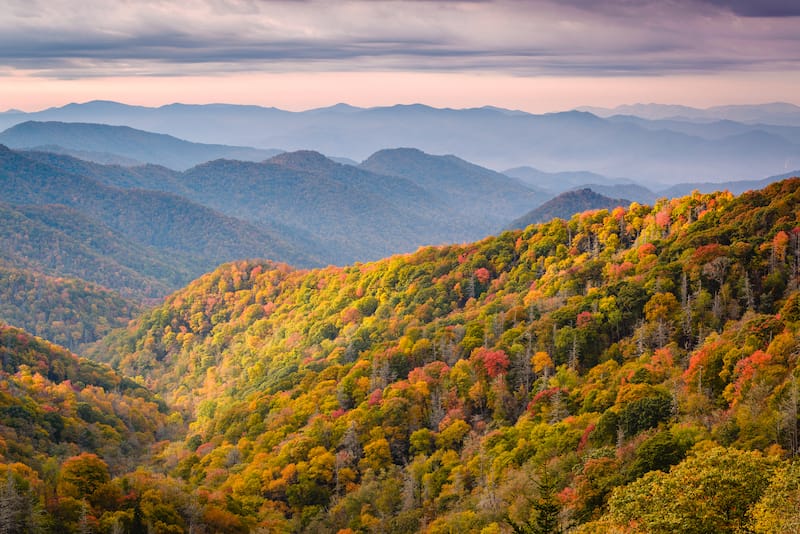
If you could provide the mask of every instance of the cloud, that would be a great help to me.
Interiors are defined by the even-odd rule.
[[[800,2],[794,0],[707,0],[713,5],[731,10],[735,14],[745,17],[796,17],[800,16]]]
[[[248,71],[486,71],[527,76],[550,75],[599,75],[692,73],[743,70],[797,68],[800,41],[791,16],[800,10],[793,2],[770,0],[758,2],[711,0],[616,0],[599,4],[588,0],[542,1],[358,1],[170,0],[130,2],[47,0],[12,0],[0,16],[0,67],[36,72],[39,76],[76,77],[127,75],[173,76]]]

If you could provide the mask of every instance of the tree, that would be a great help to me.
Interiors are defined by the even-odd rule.
[[[59,483],[59,492],[64,495],[79,499],[90,498],[98,488],[110,480],[107,464],[95,454],[89,453],[83,453],[65,460],[62,465]]]
[[[690,534],[743,532],[749,522],[748,511],[764,494],[776,464],[775,460],[764,457],[761,453],[717,447],[697,454],[672,468],[669,473],[652,471],[630,484],[614,491],[609,501],[609,511],[606,517],[614,525],[620,528],[656,534],[668,534],[679,532]]]
[[[759,534],[795,534],[800,533],[800,464],[792,463],[778,468],[763,496],[753,508],[751,514],[753,518],[753,531]]]

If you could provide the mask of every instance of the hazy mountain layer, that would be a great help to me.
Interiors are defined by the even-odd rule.
[[[41,226],[29,227],[17,217],[16,231],[9,231],[9,239],[18,241],[23,247],[4,249],[4,253],[21,256],[49,269],[51,274],[71,274],[121,289],[127,284],[124,278],[103,269],[97,276],[87,275],[88,261],[107,261],[106,256],[145,277],[155,278],[165,285],[175,287],[176,282],[185,283],[187,273],[196,276],[226,260],[249,257],[270,257],[300,265],[315,264],[313,254],[297,250],[274,233],[220,213],[176,195],[140,189],[122,189],[101,184],[82,173],[74,174],[58,166],[40,162],[0,146],[0,196],[9,204],[51,205],[60,204],[70,208],[31,208],[24,217],[43,221],[48,230],[41,233]],[[46,248],[41,245],[65,242],[72,249],[62,257],[60,247]],[[17,253],[38,240],[42,241],[27,252]],[[145,254],[130,247],[130,243],[146,250]],[[141,295],[142,287],[127,287]]]
[[[128,106],[111,102],[89,102],[27,114],[0,114],[0,124],[12,125],[25,120],[91,122],[125,125],[204,143],[218,143],[290,150],[311,149],[334,156],[341,156],[360,161],[379,150],[392,147],[416,147],[428,153],[451,154],[490,168],[505,169],[527,165],[550,172],[579,169],[607,176],[631,177],[645,184],[749,179],[776,174],[800,166],[800,150],[798,129],[762,129],[757,126],[747,126],[710,140],[696,130],[645,127],[630,121],[607,120],[588,113],[571,112],[536,115],[493,108],[454,110],[411,105],[364,109],[344,105],[297,113],[254,106],[213,105],[206,106],[177,104],[155,108]],[[771,113],[764,122],[791,115],[782,110],[778,115]]]
[[[220,158],[260,161],[275,155],[280,150],[267,150],[216,144],[193,143],[167,135],[148,132],[122,126],[111,126],[103,124],[28,121],[14,126],[0,134],[0,143],[15,149],[45,149],[51,145],[56,147],[55,152],[66,151],[83,158],[96,161],[125,164],[127,158],[133,163],[152,163],[175,169],[182,170],[207,161]],[[112,162],[115,157],[121,159]]]
[[[758,124],[783,125],[800,127],[800,107],[787,103],[772,103],[757,105],[731,105],[715,106],[705,109],[701,109],[678,105],[648,104],[623,105],[612,109],[592,107],[582,107],[581,110],[588,111],[600,116],[630,115],[652,120],[673,119],[691,120],[700,122],[729,121],[737,121],[748,124]]]

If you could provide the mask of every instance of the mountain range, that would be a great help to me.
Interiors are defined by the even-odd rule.
[[[219,159],[180,172],[156,165],[125,167],[88,162],[67,155],[36,151],[16,151],[0,146],[0,193],[3,199],[3,259],[10,265],[24,266],[52,276],[78,277],[119,291],[125,296],[140,299],[158,297],[227,260],[262,257],[302,267],[376,259],[397,252],[409,252],[422,245],[475,240],[503,228],[511,216],[521,214],[550,197],[544,192],[454,157],[432,156],[416,150],[396,150],[377,153],[360,167],[338,163],[311,151],[281,154],[261,163]]]
[[[150,108],[98,101],[29,113],[0,113],[0,128],[31,121],[102,122],[166,134],[195,142],[292,151],[308,149],[361,162],[378,150],[395,147],[415,147],[432,154],[452,154],[485,167],[500,169],[529,166],[550,172],[587,171],[606,176],[628,177],[655,188],[683,181],[710,181],[739,180],[778,174],[800,167],[800,125],[728,123],[724,128],[701,128],[682,120],[653,124],[646,121],[603,117],[580,111],[536,115],[490,107],[458,110],[409,105],[365,109],[342,105],[302,112],[293,112],[253,106],[176,104]],[[43,142],[29,147],[59,143]]]
[[[63,154],[0,147],[0,316],[16,326],[0,325],[0,511],[3,528],[14,532],[400,532],[620,532],[780,532],[796,522],[798,430],[798,275],[800,179],[787,179],[744,194],[695,192],[650,206],[606,198],[589,189],[567,190],[549,201],[559,180],[523,183],[537,173],[526,168],[513,178],[451,156],[434,156],[410,147],[378,151],[356,167],[310,151],[283,153],[264,161],[212,160],[181,171],[155,165],[128,167],[88,162]],[[437,245],[372,261],[321,267],[334,254],[373,255],[439,238]],[[534,208],[561,218],[501,232],[509,220]],[[575,173],[609,188],[635,189],[634,184]],[[86,359],[34,336],[33,331],[81,351]],[[270,256],[285,262],[243,258],[248,255]]]
[[[182,171],[151,163],[133,166],[92,162],[61,153],[0,148],[0,212],[2,219],[0,265],[12,270],[3,272],[0,281],[11,281],[26,295],[26,312],[4,311],[0,317],[73,349],[106,333],[110,325],[121,325],[142,303],[151,303],[225,261],[247,258],[266,258],[304,268],[373,260],[400,252],[410,252],[423,245],[465,242],[480,239],[509,226],[521,227],[555,217],[568,218],[577,211],[629,203],[620,198],[647,204],[697,191],[708,192],[724,187],[737,194],[782,178],[723,183],[685,183],[655,192],[626,178],[610,178],[586,171],[550,173],[523,166],[502,174],[452,156],[435,156],[410,147],[377,151],[360,164],[330,158],[311,150],[281,153],[263,161],[215,159]],[[38,146],[37,135],[49,136],[41,142],[75,138],[77,146],[109,155],[140,142],[156,155],[190,148],[184,155],[202,159],[216,155],[215,148],[204,157],[203,146],[126,127],[85,124],[25,123],[6,132],[9,136],[28,131],[30,143]],[[74,307],[87,310],[75,316],[42,315],[27,296],[39,294],[28,286],[73,287],[85,280],[86,300],[76,294]],[[91,312],[84,303],[95,299],[104,312]],[[102,287],[117,292],[112,306]],[[102,325],[92,326],[101,317],[107,317]]]
[[[22,148],[71,155],[85,160],[129,166],[151,163],[179,170],[184,170],[201,163],[222,158],[250,161],[262,161],[282,151],[188,142],[168,135],[151,133],[124,126],[112,126],[101,124],[26,121],[0,133],[0,143],[12,148]]]
[[[702,109],[679,105],[647,104],[622,105],[614,108],[588,107],[580,107],[579,110],[590,112],[601,117],[624,116],[633,116],[651,120],[667,119],[681,121],[690,121],[700,123],[727,123],[732,125],[733,121],[746,124],[769,125],[800,126],[800,106],[788,103],[777,102],[768,104],[750,105],[732,105],[714,106],[706,109]]]

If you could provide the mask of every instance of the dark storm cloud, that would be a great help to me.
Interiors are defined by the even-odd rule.
[[[371,1],[330,2],[318,1],[201,0],[110,3],[98,0],[76,3],[65,0],[35,1],[12,0],[0,16],[0,64],[12,69],[33,70],[44,76],[73,77],[124,74],[176,75],[231,71],[341,70],[498,71],[523,75],[559,74],[590,75],[695,73],[725,70],[797,68],[799,43],[792,14],[800,14],[800,3],[769,0],[758,2],[710,0],[614,0],[600,4],[586,0],[546,1]]]

